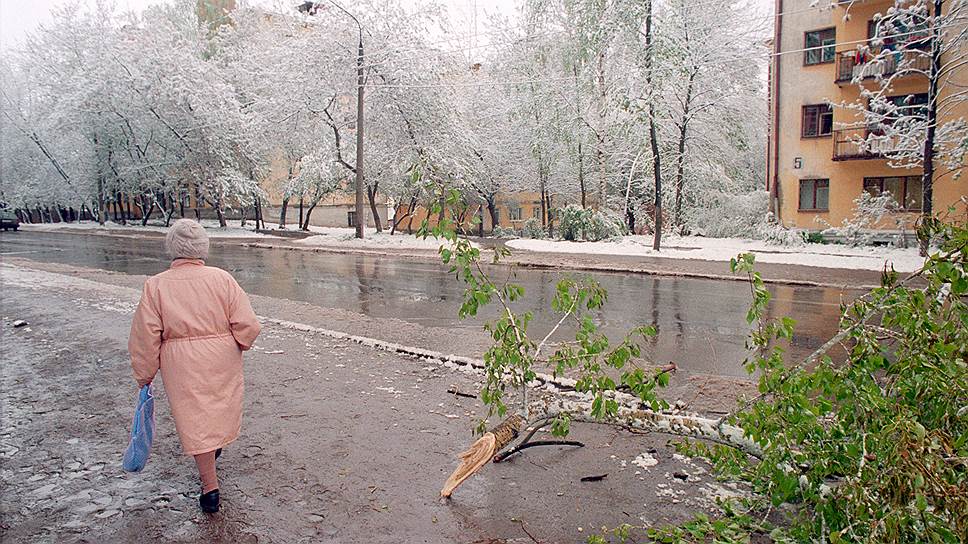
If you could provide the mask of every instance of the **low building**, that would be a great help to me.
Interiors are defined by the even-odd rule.
[[[474,216],[483,223],[483,230],[487,233],[493,232],[495,226],[520,232],[528,220],[534,218],[540,225],[542,213],[540,193],[534,192],[499,193],[495,198],[493,219],[487,205],[479,202],[469,204],[464,217],[451,219],[459,219],[465,231],[478,232],[479,226],[474,224]],[[425,219],[429,219],[431,227],[437,223],[437,215],[429,214],[427,208],[419,205],[412,210],[406,205],[397,205],[394,214],[398,224],[397,229],[406,232],[415,232]],[[551,197],[552,205],[550,216],[554,219],[557,209],[572,201],[564,197],[555,195]]]

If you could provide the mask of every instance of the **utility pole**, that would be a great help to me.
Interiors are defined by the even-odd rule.
[[[330,3],[350,17],[357,25],[359,29],[359,35],[357,65],[358,86],[357,91],[357,118],[356,127],[357,137],[355,174],[356,179],[355,216],[356,238],[363,239],[365,230],[364,183],[364,88],[365,81],[364,74],[364,55],[363,32],[362,26],[358,19],[334,0],[329,0]]]

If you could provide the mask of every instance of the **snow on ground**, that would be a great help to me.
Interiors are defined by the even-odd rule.
[[[378,233],[373,229],[367,229],[363,240],[355,239],[355,229],[346,227],[310,227],[310,231],[317,234],[295,242],[300,245],[320,247],[360,248],[403,249],[436,250],[447,242],[431,237],[423,239],[416,236],[403,233],[398,233],[391,235],[386,232]]]
[[[916,270],[924,263],[916,248],[901,249],[886,247],[853,247],[842,245],[811,243],[793,247],[771,245],[762,241],[733,238],[682,237],[670,236],[665,238],[660,252],[652,251],[652,238],[645,236],[628,236],[616,241],[588,242],[574,242],[555,240],[516,239],[507,242],[507,246],[518,250],[581,254],[643,256],[658,258],[704,260],[727,262],[739,253],[750,252],[755,253],[757,262],[802,265],[829,268],[867,270],[882,270],[886,263],[892,263],[897,272],[911,272]]]
[[[140,222],[126,225],[109,221],[104,226],[92,221],[83,221],[67,223],[45,223],[21,224],[22,229],[36,231],[77,230],[97,230],[128,231],[132,233],[147,232],[154,232],[165,233],[168,229],[162,223],[151,221],[145,226],[141,226]],[[254,222],[249,222],[246,227],[241,227],[240,221],[236,220],[227,221],[228,226],[224,228],[219,227],[217,220],[202,219],[201,223],[206,229],[211,238],[236,238],[269,237],[264,234],[258,233],[253,230]]]

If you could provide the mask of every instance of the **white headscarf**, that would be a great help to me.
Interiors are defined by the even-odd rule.
[[[209,238],[203,227],[196,221],[189,219],[179,219],[169,228],[165,240],[165,248],[172,259],[207,259],[210,245]]]

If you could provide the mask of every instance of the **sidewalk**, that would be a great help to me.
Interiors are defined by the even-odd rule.
[[[573,437],[588,445],[581,450],[535,449],[505,464],[489,466],[462,486],[449,503],[437,500],[438,489],[456,464],[456,454],[472,441],[470,430],[482,406],[477,400],[451,395],[447,390],[477,391],[481,377],[428,360],[408,357],[267,322],[255,349],[246,356],[247,390],[242,439],[227,448],[220,462],[224,510],[212,518],[198,512],[194,465],[180,454],[162,387],[157,388],[157,433],[151,458],[143,474],[124,474],[119,467],[135,395],[126,353],[127,330],[143,277],[84,270],[52,272],[21,261],[0,266],[5,291],[0,307],[5,370],[0,378],[0,475],[0,540],[7,542],[94,540],[101,542],[486,542],[530,542],[521,525],[543,542],[580,542],[596,527],[632,522],[679,522],[694,512],[712,510],[714,496],[736,491],[714,481],[701,466],[674,455],[664,435],[632,435],[605,426],[573,425]],[[307,310],[280,300],[255,298],[258,314],[298,322]],[[649,468],[633,466],[632,460],[651,449],[659,464]],[[580,483],[581,476],[607,474],[604,482]],[[12,328],[14,319],[27,320],[27,327]],[[674,472],[688,473],[688,482],[671,476]]]

